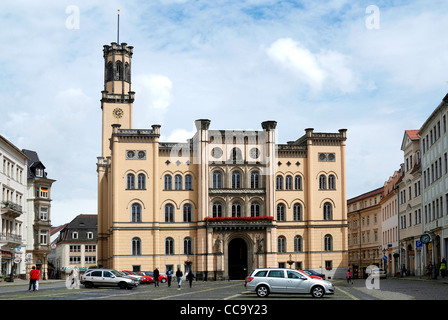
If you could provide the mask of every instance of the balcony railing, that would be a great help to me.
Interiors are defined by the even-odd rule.
[[[7,242],[13,244],[18,244],[22,243],[22,236],[20,235],[15,234],[11,233],[0,233],[0,242],[5,243],[3,242]]]
[[[15,218],[21,215],[23,211],[22,210],[22,206],[14,203],[10,201],[3,201],[1,204],[1,213],[4,214],[9,214]]]
[[[264,216],[262,217],[206,217],[204,220],[208,226],[213,228],[230,229],[260,229],[273,226],[273,217],[269,216]]]

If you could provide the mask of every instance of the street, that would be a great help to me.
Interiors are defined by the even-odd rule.
[[[183,282],[180,291],[175,283],[170,287],[163,283],[155,289],[154,284],[143,284],[131,290],[124,290],[104,287],[88,289],[81,285],[79,289],[67,289],[64,281],[41,281],[39,290],[35,292],[27,291],[28,281],[16,280],[16,282],[8,285],[4,284],[0,285],[0,300],[109,300],[186,300],[190,301],[197,300],[244,300],[259,303],[264,301],[285,300],[315,300],[309,295],[303,295],[271,294],[265,299],[258,298],[255,293],[246,291],[244,287],[244,281],[194,281],[191,289],[187,282]],[[362,279],[355,279],[353,284],[347,284],[345,280],[333,280],[336,289],[334,295],[327,295],[321,300],[448,300],[448,282],[415,279],[389,278],[380,280],[377,288],[369,289],[366,285],[366,281]]]

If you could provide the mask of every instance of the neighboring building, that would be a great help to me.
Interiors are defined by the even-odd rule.
[[[47,177],[47,173],[43,164],[39,159],[37,152],[25,149],[21,151],[28,156],[27,168],[27,183],[26,206],[27,204],[25,229],[26,237],[25,245],[26,249],[26,275],[28,275],[33,265],[40,269],[42,279],[48,278],[48,256],[50,252],[51,206],[51,189],[52,185],[55,181]]]
[[[401,266],[405,266],[408,274],[421,276],[424,272],[422,247],[420,244],[420,238],[422,234],[422,221],[421,198],[422,187],[421,180],[420,136],[418,134],[418,130],[406,130],[403,137],[401,149],[404,153],[404,162],[402,166],[402,180],[398,183],[399,201],[399,240]]]
[[[421,238],[428,241],[424,241],[423,247],[425,252],[425,266],[431,263],[435,264],[437,270],[442,258],[447,258],[448,254],[448,218],[447,214],[448,196],[448,135],[447,131],[448,103],[448,94],[447,94],[421,127],[418,133],[421,141],[420,146],[422,153],[422,159],[421,163],[423,190],[422,199],[423,233],[430,236]]]
[[[383,195],[384,186],[376,189],[353,198],[347,200],[348,214],[348,231],[349,265],[354,278],[362,278],[366,276],[366,268],[371,265],[376,265],[382,268],[381,236],[382,232],[381,221],[381,207],[380,203]]]
[[[383,267],[389,275],[394,275],[400,271],[400,257],[398,245],[398,189],[397,184],[402,180],[401,168],[399,171],[395,171],[393,175],[384,183],[383,197],[381,201],[382,238],[381,240],[383,255]]]
[[[1,194],[0,198],[1,202],[0,239],[0,275],[5,278],[12,273],[17,276],[25,274],[25,251],[23,247],[24,225],[26,217],[26,209],[25,202],[27,191],[27,185],[26,172],[28,156],[19,149],[0,134],[0,182]]]
[[[335,133],[317,133],[308,128],[300,139],[283,144],[276,144],[276,121],[266,121],[261,124],[262,130],[209,130],[210,120],[200,119],[195,122],[197,133],[185,143],[168,143],[159,141],[161,125],[154,125],[149,129],[133,129],[132,122],[134,93],[131,89],[131,60],[134,47],[113,43],[104,47],[105,78],[101,101],[102,115],[102,153],[97,162],[98,182],[98,264],[115,269],[152,270],[158,266],[163,272],[169,267],[195,271],[198,278],[221,279],[242,279],[255,267],[284,267],[310,268],[325,272],[328,277],[344,277],[348,265],[345,150],[346,130],[342,129]]]
[[[61,230],[59,232],[59,236],[55,243],[56,244],[54,265],[57,273],[60,273],[60,278],[67,278],[72,271],[76,266],[80,272],[97,265],[97,215],[85,214],[81,214],[76,217]]]

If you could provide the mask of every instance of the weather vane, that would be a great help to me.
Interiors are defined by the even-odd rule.
[[[118,15],[117,19],[118,17],[117,26],[117,44],[119,44],[119,18],[120,10],[118,7]]]

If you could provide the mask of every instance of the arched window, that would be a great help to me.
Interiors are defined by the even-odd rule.
[[[293,186],[293,181],[292,176],[288,175],[287,177],[286,175],[285,182],[285,190],[292,190]]]
[[[279,176],[276,177],[276,190],[283,190],[283,177],[279,175]]]
[[[127,175],[127,184],[126,188],[129,189],[135,189],[135,178],[134,174],[130,173],[128,174]]]
[[[260,215],[260,207],[259,203],[255,201],[251,203],[251,217],[259,217]]]
[[[123,63],[120,61],[116,61],[116,67],[115,80],[123,80]]]
[[[168,255],[174,255],[174,239],[170,237],[169,237],[165,239],[165,254]]]
[[[134,256],[141,255],[141,239],[137,237],[134,237],[132,240],[132,255]]]
[[[301,221],[303,220],[302,209],[302,205],[299,203],[295,203],[293,207],[293,220],[296,221]]]
[[[165,221],[166,222],[174,222],[174,206],[171,204],[166,204],[164,209]]]
[[[193,190],[192,180],[192,176],[189,174],[188,173],[185,177],[185,190]]]
[[[213,217],[222,217],[222,206],[219,202],[215,202],[214,204],[213,202],[213,206],[212,211]]]
[[[258,171],[253,171],[251,174],[251,182],[250,184],[252,189],[255,189],[260,188],[260,176]]]
[[[333,240],[331,235],[328,234],[324,236],[324,251],[329,252],[329,251],[333,251]]]
[[[146,189],[146,178],[145,174],[141,173],[139,174],[138,175],[138,189]]]
[[[277,207],[277,221],[286,221],[286,208],[284,204],[278,204]]]
[[[214,171],[213,174],[213,180],[212,185],[213,183],[213,188],[216,189],[222,188],[222,174],[219,172],[218,171]]]
[[[168,174],[167,173],[164,177],[164,189],[167,190],[172,190],[172,176]]]
[[[325,202],[323,208],[323,219],[326,220],[332,220],[333,218],[332,216],[333,212],[333,208],[331,203],[329,202]]]
[[[183,209],[183,222],[192,222],[193,210],[192,205],[190,204],[184,204]]]
[[[129,63],[126,62],[125,65],[125,78],[124,80],[128,82],[132,81],[131,80],[130,78],[131,78],[130,66]]]
[[[294,189],[297,190],[302,190],[302,177],[300,175],[296,175],[295,178],[295,182]]]
[[[328,181],[328,189],[333,190],[337,189],[336,188],[336,179],[334,175],[332,173],[330,176],[329,174]]]
[[[232,205],[232,217],[241,217],[242,215],[241,211],[241,207],[240,203],[236,202],[235,201]]]
[[[242,154],[240,149],[238,148],[233,148],[232,151],[231,155],[231,159],[233,163],[240,162],[242,161]]]
[[[142,221],[141,218],[142,207],[141,206],[139,203],[133,203],[131,207],[131,221],[134,222],[140,222]]]
[[[113,79],[113,65],[111,61],[107,63],[106,70],[106,81],[112,81]]]
[[[303,252],[303,240],[301,236],[297,235],[294,238],[294,252]]]
[[[193,254],[192,245],[192,239],[190,237],[186,237],[185,239],[184,237],[184,243],[183,241],[184,247],[184,253],[185,255],[189,255]]]
[[[326,183],[326,176],[322,174],[322,175],[319,176],[319,189],[324,190],[327,188]]]
[[[233,172],[232,175],[232,188],[235,189],[240,189],[241,187],[241,174],[238,172]]]
[[[182,190],[182,176],[178,174],[179,175],[175,175],[175,190]]]
[[[278,239],[278,253],[285,253],[286,251],[286,238],[283,236],[279,236]]]

